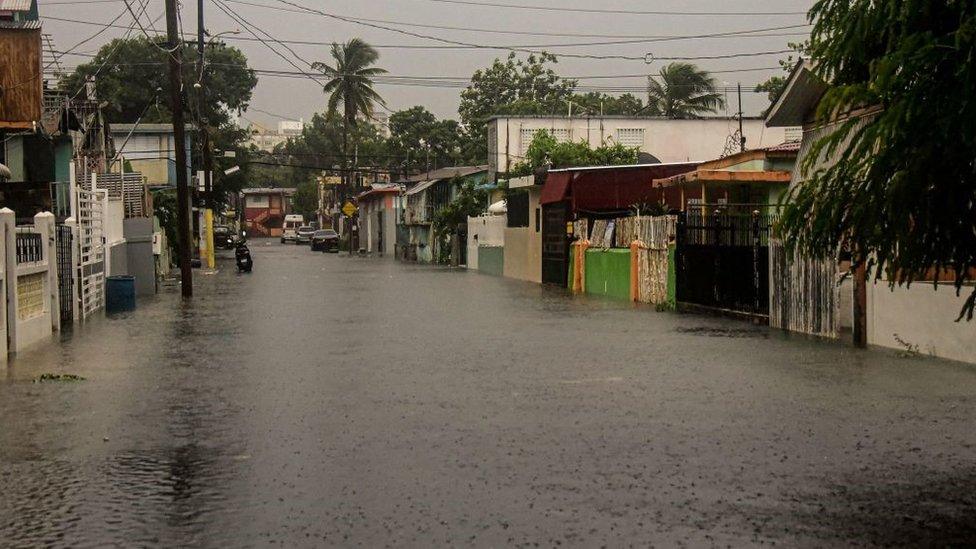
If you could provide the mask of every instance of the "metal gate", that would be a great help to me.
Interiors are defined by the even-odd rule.
[[[74,277],[73,248],[74,244],[72,226],[60,224],[56,226],[56,236],[57,268],[60,311],[61,324],[73,322],[74,300]]]
[[[567,234],[568,206],[566,201],[542,205],[542,283],[559,285],[565,287],[567,283],[569,264],[569,239]]]
[[[756,213],[735,214],[721,211],[713,213],[686,212],[679,216],[676,231],[676,298],[679,303],[759,316],[769,316],[769,230],[772,217],[766,214]]]
[[[80,261],[78,277],[79,310],[83,320],[104,307],[104,287],[105,281],[103,219],[103,202],[105,191],[93,191],[77,189],[78,219],[78,248]]]

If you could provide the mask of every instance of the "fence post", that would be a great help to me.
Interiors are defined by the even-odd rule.
[[[14,211],[8,208],[1,208],[0,213],[0,223],[3,227],[4,241],[4,267],[6,286],[5,312],[7,331],[7,337],[4,343],[7,352],[12,351],[10,343],[16,341],[17,322],[16,315],[17,310],[16,293],[17,282],[16,265],[16,217]]]
[[[72,281],[72,321],[75,323],[79,321],[79,288],[80,282],[79,277],[80,263],[79,240],[79,233],[77,221],[74,217],[68,217],[64,223],[70,230],[71,234],[71,257],[70,261]]]
[[[41,236],[43,251],[42,256],[47,268],[48,307],[50,308],[51,326],[54,332],[60,331],[60,301],[57,271],[57,257],[55,224],[56,218],[52,212],[40,212],[34,216],[34,224],[35,228]]]

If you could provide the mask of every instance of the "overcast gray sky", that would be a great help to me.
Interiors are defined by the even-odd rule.
[[[483,45],[518,46],[634,40],[638,37],[685,36],[806,24],[805,16],[797,13],[781,14],[770,12],[806,12],[813,0],[656,1],[636,0],[585,1],[507,0],[287,0],[291,5],[281,0],[224,0],[226,7],[279,40],[344,41],[357,36],[381,48],[380,66],[397,76],[469,78],[474,71],[508,52],[483,49],[415,49],[402,46],[445,46],[437,41],[319,15],[281,10],[297,10],[295,4],[345,17],[373,20],[374,24],[445,39]],[[655,58],[670,57],[714,56],[784,50],[789,42],[802,40],[807,26],[766,32],[762,38],[744,36],[544,48],[557,54],[640,57],[650,52]],[[272,124],[278,119],[257,109],[288,118],[306,118],[325,108],[325,98],[318,84],[307,79],[261,76],[246,119]],[[53,17],[106,24],[127,10],[122,0],[88,3],[92,0],[39,0],[45,33],[51,34],[56,49],[65,49],[100,30],[98,26],[44,18]],[[557,69],[562,76],[636,75],[625,78],[580,79],[581,86],[643,86],[641,75],[657,72],[666,61],[656,61],[648,65],[643,60],[570,58],[561,57]],[[456,118],[460,89],[381,84],[378,89],[392,111],[422,104],[439,116]],[[747,90],[779,71],[776,67],[785,54],[691,61],[708,70],[719,71],[760,68],[764,70],[715,74],[718,81],[734,85],[740,81]],[[293,67],[258,41],[235,41],[233,35],[228,42],[244,50],[253,68],[295,71]],[[472,5],[486,3],[594,10],[688,12],[735,12],[749,15],[675,15],[538,10]],[[206,25],[211,34],[243,28],[210,0],[205,0]],[[289,45],[299,56],[310,61],[329,59],[328,45]],[[75,50],[82,53],[94,53],[104,42],[127,33],[125,28],[112,28]],[[185,32],[196,32],[196,0],[184,0],[181,10]],[[744,93],[745,114],[757,114],[766,104],[765,95]],[[163,14],[163,0],[146,0],[153,19]],[[85,57],[66,55],[62,61],[70,67],[86,61]],[[465,27],[479,31],[429,28],[402,24]],[[133,18],[126,12],[116,23],[128,27]],[[514,35],[496,31],[558,34],[554,35]],[[271,45],[300,64],[283,46]],[[165,29],[164,17],[158,18],[156,28]],[[730,95],[729,111],[735,111],[735,98]],[[245,30],[238,36],[251,37]]]

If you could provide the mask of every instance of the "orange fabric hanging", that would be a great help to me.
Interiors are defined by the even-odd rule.
[[[575,243],[577,250],[574,259],[574,265],[572,285],[571,289],[575,293],[582,293],[585,288],[585,255],[590,243],[586,240],[580,240]]]
[[[630,298],[632,302],[639,301],[639,250],[643,247],[643,243],[638,240],[634,240],[630,246]]]

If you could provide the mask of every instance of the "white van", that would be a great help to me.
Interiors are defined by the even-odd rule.
[[[282,236],[281,237],[281,243],[297,241],[297,234],[298,228],[304,225],[305,221],[303,215],[293,214],[287,214],[284,219]]]

